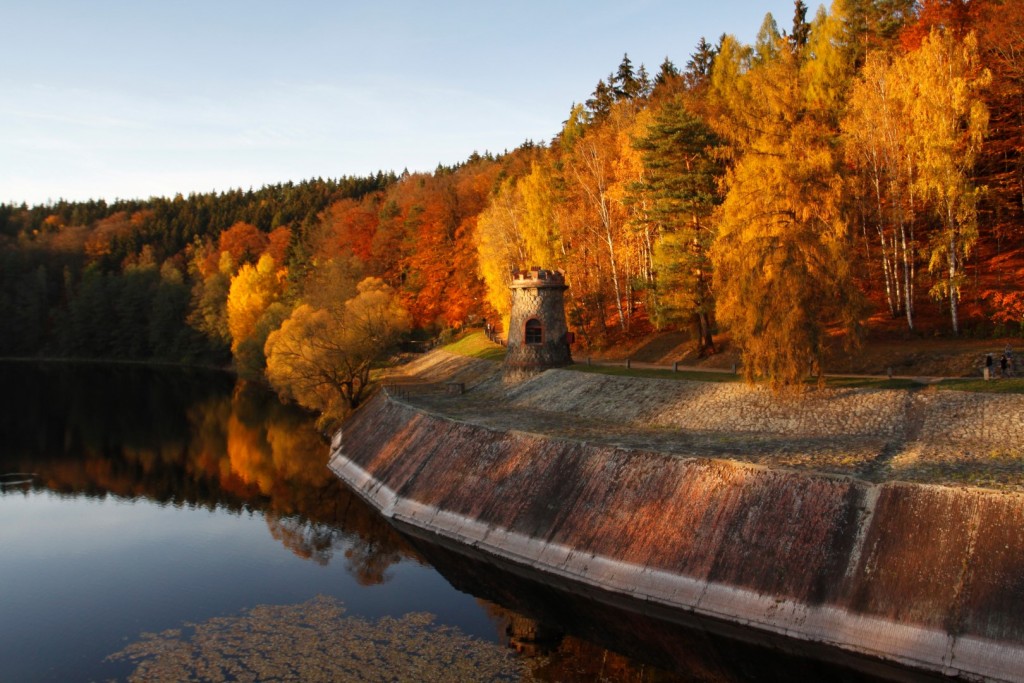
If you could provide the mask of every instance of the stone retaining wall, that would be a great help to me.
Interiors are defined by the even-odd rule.
[[[751,387],[745,384],[700,382],[665,379],[642,379],[565,371],[551,371],[506,393],[511,408],[530,408],[626,422],[647,426],[668,426],[683,429],[729,433],[746,432],[798,435],[802,438],[824,436],[894,436],[902,434],[910,393],[901,391],[838,389],[828,389],[791,397],[780,397],[761,387]]]
[[[1024,396],[933,390],[834,389],[814,390],[792,397],[779,397],[765,388],[738,383],[719,383],[664,379],[642,379],[553,369],[511,388],[495,379],[500,367],[494,363],[434,350],[406,366],[406,373],[430,381],[467,381],[467,386],[479,387],[475,401],[499,402],[504,410],[523,409],[607,421],[611,424],[678,429],[704,433],[787,435],[802,439],[821,437],[881,439],[894,442],[914,440],[944,448],[953,443],[1024,455]]]

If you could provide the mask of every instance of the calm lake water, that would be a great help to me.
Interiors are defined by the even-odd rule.
[[[874,680],[861,671],[767,647],[645,617],[565,593],[426,542],[401,536],[326,470],[327,446],[307,415],[281,404],[273,395],[219,373],[113,365],[0,363],[0,681],[217,680],[480,680],[607,681]],[[914,680],[913,673],[883,669],[873,673]]]

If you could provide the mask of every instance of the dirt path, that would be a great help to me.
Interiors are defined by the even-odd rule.
[[[882,338],[868,339],[855,351],[847,351],[837,346],[829,352],[825,364],[826,374],[887,376],[889,367],[897,377],[980,377],[986,353],[993,354],[996,365],[1007,344],[1016,350],[1015,357],[1024,353],[1024,341],[1019,338],[979,339],[935,337],[920,337],[896,338],[891,336]],[[729,370],[740,362],[738,351],[725,336],[715,339],[720,352],[703,358],[697,356],[687,334],[678,332],[662,332],[607,352],[581,352],[576,354],[582,362],[589,356],[594,360],[623,363],[628,358],[638,364],[649,363],[659,367],[670,366],[677,361],[682,366],[702,370]]]

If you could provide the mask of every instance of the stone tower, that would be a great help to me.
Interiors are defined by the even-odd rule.
[[[572,362],[570,350],[571,336],[567,329],[564,307],[564,291],[568,288],[562,272],[533,267],[526,271],[514,270],[512,274],[511,293],[511,316],[507,333],[507,352],[504,363],[503,377],[507,381],[516,381],[550,368],[565,366]]]

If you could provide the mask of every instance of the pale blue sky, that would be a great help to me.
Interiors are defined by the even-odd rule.
[[[349,1],[123,0],[0,0],[0,180],[0,201],[38,203],[53,199],[134,198],[254,186],[320,176],[365,175],[380,170],[433,170],[438,163],[457,164],[474,151],[513,149],[526,140],[550,141],[574,102],[586,100],[598,80],[616,69],[624,53],[654,74],[666,56],[682,68],[702,34],[712,43],[725,31],[749,43],[769,10],[783,29],[792,24],[793,0],[762,0],[521,2],[376,0]]]

